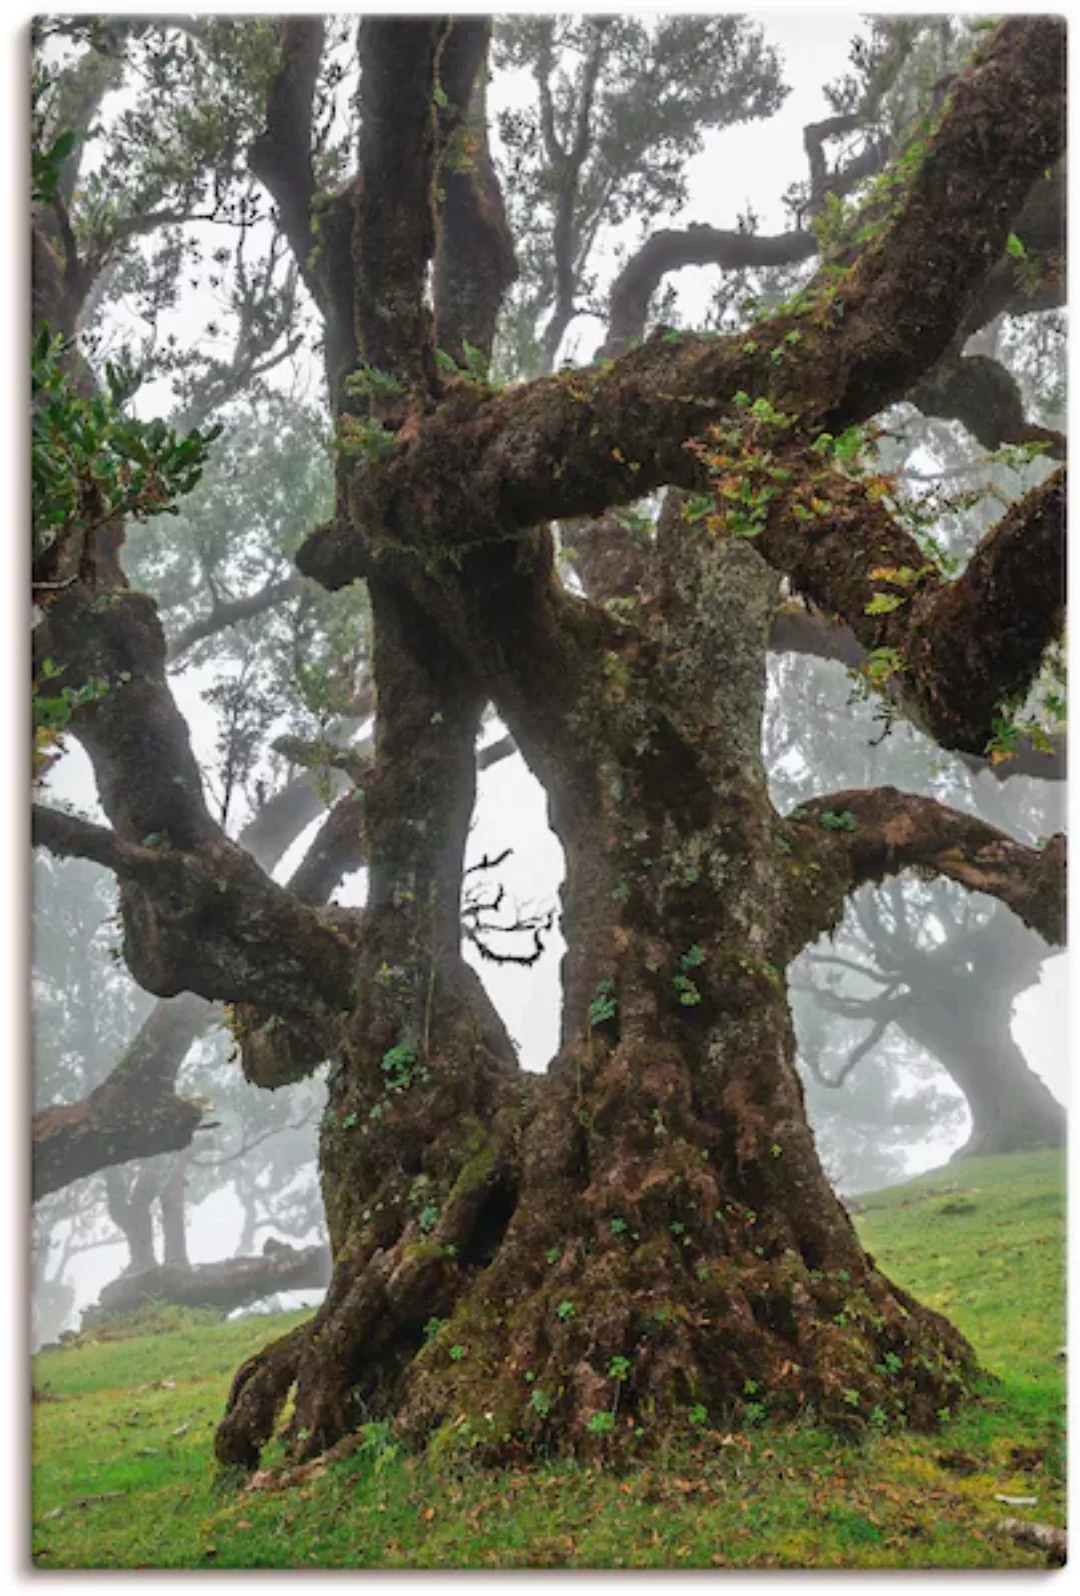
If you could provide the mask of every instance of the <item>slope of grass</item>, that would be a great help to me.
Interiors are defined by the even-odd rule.
[[[995,1527],[1003,1514],[1064,1523],[1064,1162],[1057,1153],[972,1161],[863,1199],[857,1223],[867,1245],[894,1279],[955,1319],[998,1380],[935,1436],[899,1434],[846,1443],[807,1424],[689,1432],[685,1444],[624,1474],[557,1461],[499,1473],[408,1458],[374,1425],[360,1449],[284,1490],[251,1490],[242,1477],[215,1472],[209,1444],[231,1376],[241,1361],[300,1315],[217,1323],[173,1313],[150,1315],[127,1338],[81,1342],[35,1359],[33,1541],[38,1568],[203,1567],[862,1567],[1045,1567],[1044,1554],[1013,1543]],[[1038,1499],[1031,1505],[1003,1506],[997,1494]]]

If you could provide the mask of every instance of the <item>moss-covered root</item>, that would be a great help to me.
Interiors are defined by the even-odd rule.
[[[214,1450],[218,1461],[225,1466],[256,1467],[262,1447],[272,1436],[296,1376],[311,1328],[310,1323],[303,1323],[244,1362],[234,1378],[227,1402],[226,1413],[216,1432]]]
[[[264,1445],[274,1432],[290,1389],[295,1385],[295,1401],[285,1437],[290,1458],[297,1463],[321,1454],[368,1419],[395,1413],[412,1365],[432,1326],[447,1316],[496,1254],[517,1200],[515,1116],[506,1110],[487,1136],[469,1124],[454,1139],[456,1173],[444,1171],[445,1192],[435,1225],[428,1230],[434,1202],[417,1217],[398,1209],[401,1221],[396,1236],[378,1238],[374,1226],[365,1225],[338,1253],[328,1294],[311,1322],[251,1358],[237,1374],[215,1444],[221,1462],[253,1468]],[[439,1141],[430,1150],[434,1167],[447,1152]],[[389,1204],[374,1197],[373,1205],[392,1217]],[[438,1192],[434,1178],[425,1190]]]
[[[664,1227],[647,1234],[564,1236],[562,1248],[551,1247],[546,1280],[515,1297],[507,1269],[496,1265],[458,1304],[453,1316],[412,1363],[396,1413],[399,1432],[412,1444],[465,1449],[493,1463],[556,1449],[582,1455],[629,1455],[688,1438],[697,1427],[733,1426],[808,1413],[843,1433],[909,1426],[930,1430],[967,1395],[977,1370],[973,1350],[952,1326],[899,1291],[869,1263],[838,1271],[812,1270],[794,1253],[766,1259],[705,1249]]]

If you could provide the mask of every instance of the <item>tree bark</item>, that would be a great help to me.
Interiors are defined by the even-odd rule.
[[[803,929],[791,920],[791,860],[776,844],[783,827],[768,801],[759,751],[765,657],[776,582],[749,546],[691,538],[677,523],[666,529],[669,585],[648,640],[515,568],[511,558],[483,616],[488,635],[527,629],[532,641],[528,674],[505,651],[497,701],[522,751],[550,792],[552,821],[566,851],[563,1043],[549,1076],[519,1085],[452,1022],[457,941],[439,951],[430,1049],[417,1048],[417,1078],[377,1095],[378,1051],[408,1032],[418,932],[411,903],[431,892],[417,868],[416,840],[389,848],[377,804],[370,816],[374,907],[396,905],[379,965],[359,977],[365,1013],[397,1012],[396,1024],[350,1039],[323,1143],[322,1168],[335,1262],[334,1282],[307,1335],[292,1335],[240,1370],[217,1442],[219,1458],[252,1463],[297,1378],[291,1446],[298,1457],[324,1449],[367,1414],[390,1413],[410,1440],[453,1439],[462,1422],[486,1455],[513,1455],[556,1441],[587,1450],[606,1432],[589,1424],[619,1396],[619,1445],[675,1434],[699,1405],[719,1419],[742,1411],[749,1381],[776,1414],[812,1406],[826,1419],[858,1428],[875,1410],[927,1424],[960,1396],[974,1362],[969,1347],[943,1320],[916,1305],[874,1269],[819,1167],[803,1107],[782,975]],[[382,759],[393,735],[414,758],[418,737],[452,736],[446,707],[432,729],[429,697],[412,695],[412,724],[391,732],[400,707],[382,688],[391,662],[378,662]],[[431,811],[414,805],[396,771],[394,832],[433,846]],[[459,1109],[449,1137],[442,1118],[450,1095],[477,1105],[466,1137]],[[902,1357],[907,1374],[882,1377],[886,1351]],[[444,693],[454,685],[445,665],[436,678]],[[391,617],[375,602],[383,639]],[[399,994],[384,972],[402,968]]]

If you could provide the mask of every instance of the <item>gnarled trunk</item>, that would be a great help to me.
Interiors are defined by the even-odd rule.
[[[551,819],[566,852],[563,1045],[546,1079],[521,1076],[478,984],[460,961],[456,905],[474,771],[467,732],[480,706],[457,654],[401,598],[373,586],[379,638],[379,773],[367,803],[373,881],[356,1028],[333,1081],[321,1163],[336,1270],[316,1319],[252,1359],[238,1374],[216,1446],[221,1459],[253,1463],[296,1379],[292,1453],[311,1456],[369,1417],[392,1416],[410,1442],[465,1442],[497,1457],[552,1444],[583,1448],[655,1442],[707,1417],[811,1409],[834,1423],[932,1422],[962,1394],[974,1357],[957,1331],[888,1282],[864,1252],[817,1159],[797,1075],[783,970],[807,936],[792,913],[792,888],[822,868],[770,806],[759,752],[765,655],[776,581],[748,544],[694,535],[672,515],[661,525],[656,612],[632,630],[540,579],[551,551],[540,537],[531,570],[488,551],[480,606],[455,642],[485,638],[474,654],[522,751],[549,792]],[[528,633],[528,672],[510,638]]]

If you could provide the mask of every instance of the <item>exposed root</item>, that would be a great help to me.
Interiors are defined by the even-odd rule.
[[[448,1315],[497,1252],[517,1199],[514,1137],[484,1139],[459,1170],[431,1234],[413,1217],[390,1246],[379,1247],[372,1226],[338,1258],[329,1292],[312,1321],[250,1358],[236,1376],[216,1442],[218,1460],[251,1468],[274,1431],[291,1388],[296,1385],[293,1413],[284,1436],[291,1462],[300,1463],[325,1453],[365,1422],[394,1410],[429,1327]]]
[[[225,1415],[216,1432],[214,1451],[219,1462],[227,1466],[256,1467],[263,1446],[272,1436],[296,1376],[311,1327],[303,1323],[250,1358],[238,1370],[229,1393]]]
[[[574,1112],[578,1085],[571,1071],[548,1079],[519,1157],[512,1139],[485,1143],[461,1169],[429,1236],[411,1221],[389,1247],[359,1246],[339,1259],[331,1292],[302,1339],[274,1347],[239,1375],[217,1453],[250,1466],[276,1421],[295,1370],[296,1401],[286,1440],[293,1464],[312,1459],[370,1420],[390,1418],[409,1445],[459,1449],[492,1463],[555,1449],[587,1455],[635,1454],[708,1425],[756,1422],[807,1413],[848,1434],[905,1424],[930,1429],[965,1396],[977,1367],[972,1349],[945,1319],[916,1303],[877,1270],[827,1186],[808,1187],[795,1138],[763,1163],[697,1118],[671,1059],[638,1072],[633,1103],[624,1098],[621,1123],[598,1143],[591,1109],[608,1119],[626,1061],[615,1054],[580,1075],[585,1095]]]

